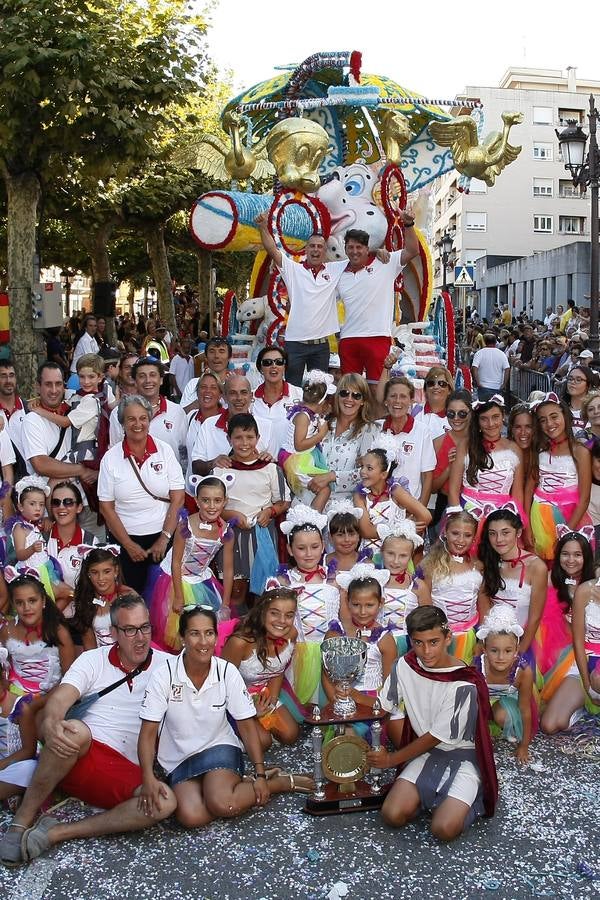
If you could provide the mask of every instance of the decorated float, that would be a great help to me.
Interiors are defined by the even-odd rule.
[[[503,113],[504,128],[480,140],[485,118],[479,100],[425,99],[386,77],[362,73],[360,52],[318,52],[295,68],[259,84],[231,100],[222,113],[222,126],[230,138],[229,146],[212,135],[202,135],[196,165],[209,177],[231,188],[210,190],[199,198],[191,211],[190,226],[196,242],[209,251],[246,251],[256,253],[248,299],[239,304],[231,291],[225,298],[221,327],[252,359],[264,343],[284,342],[288,294],[280,275],[264,253],[255,219],[260,212],[268,212],[269,229],[280,251],[301,260],[306,239],[316,231],[326,236],[330,260],[343,258],[345,231],[357,227],[370,233],[370,248],[401,249],[404,241],[398,212],[410,204],[416,217],[420,249],[395,284],[395,320],[403,350],[398,366],[413,377],[420,378],[432,362],[442,360],[455,372],[454,319],[450,295],[443,293],[433,303],[432,262],[427,239],[430,183],[455,168],[460,174],[459,189],[467,191],[472,176],[492,185],[504,167],[515,159],[521,148],[509,145],[509,128],[522,119],[519,113]]]

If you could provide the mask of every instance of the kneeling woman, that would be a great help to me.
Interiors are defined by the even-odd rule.
[[[178,802],[176,816],[181,823],[189,827],[204,825],[218,817],[235,817],[257,805],[262,806],[276,793],[298,790],[309,791],[312,786],[311,779],[282,773],[277,769],[269,779],[264,767],[263,754],[255,719],[256,710],[239,672],[232,664],[213,655],[217,636],[216,614],[211,608],[195,607],[184,611],[179,620],[179,630],[183,645],[183,652],[174,659],[169,659],[150,679],[140,713],[142,720],[138,750],[144,780],[140,796],[140,809],[155,807],[161,791],[161,783],[153,774],[155,748],[158,739],[158,761],[168,774],[167,781],[174,791]],[[244,770],[242,744],[255,766],[255,779],[247,781],[243,779]],[[235,719],[241,742],[228,721],[228,714]]]

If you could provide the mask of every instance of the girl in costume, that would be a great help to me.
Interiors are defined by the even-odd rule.
[[[476,660],[476,665],[482,673],[488,686],[495,730],[492,726],[492,734],[497,731],[510,742],[516,744],[515,755],[518,762],[529,763],[529,744],[537,728],[537,709],[534,699],[534,680],[531,667],[526,659],[518,654],[519,639],[523,636],[523,629],[517,621],[513,609],[497,605],[491,609],[477,633],[477,638],[483,642],[483,652]]]
[[[340,593],[336,586],[327,582],[327,572],[321,564],[324,551],[324,544],[322,534],[327,522],[326,516],[300,503],[290,509],[280,529],[288,537],[288,551],[294,562],[294,566],[281,568],[277,578],[268,581],[267,589],[281,585],[297,591],[298,605],[295,624],[298,634],[298,642],[292,668],[292,688],[300,703],[319,702],[319,691],[321,671],[320,645],[328,629],[329,622],[338,618],[340,603]]]
[[[531,665],[534,661],[532,644],[542,617],[547,591],[547,571],[543,561],[533,554],[521,549],[519,542],[523,531],[523,525],[515,507],[512,505],[492,512],[485,520],[478,552],[479,558],[483,564],[483,590],[480,594],[480,617],[486,616],[492,605],[501,604],[512,607],[519,625],[525,630],[519,642],[519,653],[526,656]]]
[[[454,511],[450,510],[441,536],[423,560],[420,569],[420,576],[417,581],[416,591],[420,605],[433,604],[445,612],[453,635],[452,654],[464,660],[469,666],[472,662],[476,646],[475,628],[480,618],[481,596],[483,581],[483,564],[469,554],[477,531],[477,521],[472,515],[463,510]]]
[[[74,589],[80,572],[82,560],[79,550],[80,545],[93,546],[98,542],[92,533],[82,529],[76,519],[83,509],[82,497],[77,485],[70,481],[60,481],[53,487],[50,500],[51,517],[54,521],[49,534],[47,544],[47,551],[50,557],[57,562],[60,567],[62,582],[53,586],[56,603],[66,619],[70,620],[75,613],[74,598]]]
[[[303,393],[302,402],[293,405],[287,413],[288,425],[287,433],[278,460],[284,471],[292,493],[304,502],[312,501],[309,505],[322,512],[332,492],[327,484],[314,495],[305,488],[315,475],[323,475],[330,471],[322,452],[321,442],[329,432],[329,424],[325,417],[329,396],[335,394],[336,390],[333,375],[317,370],[311,370],[306,375],[303,382]]]
[[[5,621],[0,628],[0,642],[8,651],[10,669],[9,676],[10,686],[9,691],[17,696],[46,693],[56,686],[75,658],[74,646],[62,615],[47,594],[35,570],[25,567],[20,571],[8,565],[4,571],[15,619]]]
[[[391,627],[396,642],[398,655],[402,655],[408,651],[408,642],[405,619],[407,615],[420,603],[414,587],[414,577],[409,570],[414,552],[424,544],[423,538],[417,533],[415,523],[408,518],[391,526],[378,526],[378,533],[382,540],[381,555],[384,569],[390,572],[390,578],[384,588],[383,623]]]
[[[327,512],[328,528],[330,542],[333,547],[333,552],[329,553],[326,558],[328,574],[330,578],[339,571],[348,571],[361,560],[361,554],[359,550],[361,539],[359,521],[364,513],[364,509],[354,506],[350,500],[333,500],[329,505]]]
[[[597,580],[593,579],[578,586],[573,599],[571,624],[576,665],[571,667],[542,716],[541,727],[544,732],[551,733],[567,728],[576,721],[584,707],[596,715],[600,715],[600,594]]]
[[[513,441],[501,436],[504,423],[504,401],[501,395],[495,395],[487,402],[473,402],[473,412],[469,428],[468,448],[457,448],[457,454],[450,468],[448,495],[448,507],[457,507],[460,503],[468,512],[474,506],[498,509],[512,499],[522,514],[524,489],[521,451]],[[479,543],[481,522],[476,543]]]
[[[577,530],[592,521],[587,512],[590,499],[591,481],[591,459],[589,450],[574,440],[571,412],[564,402],[560,401],[555,393],[549,393],[535,407],[534,414],[535,420],[534,451],[526,495],[531,499],[531,525],[536,553],[551,566],[558,537],[556,528],[557,524],[566,524],[570,530]]]
[[[586,526],[579,532],[572,532],[565,526],[559,525],[556,530],[560,535],[549,580],[548,592],[540,629],[540,651],[538,655],[538,664],[544,679],[542,700],[548,704],[545,714],[552,720],[554,712],[553,698],[570,671],[574,671],[575,661],[571,632],[572,604],[576,589],[581,583],[594,579],[594,561],[590,542],[593,535],[592,526]],[[560,698],[556,709],[563,708]]]
[[[58,575],[47,551],[45,537],[41,526],[46,512],[46,500],[50,495],[50,489],[44,480],[38,476],[28,476],[18,481],[14,489],[14,503],[19,515],[6,523],[8,536],[7,549],[7,561],[18,570],[27,567],[36,571],[48,595],[54,600],[53,584],[59,581]]]
[[[81,636],[84,650],[113,645],[114,641],[111,633],[110,606],[119,595],[135,593],[131,588],[123,585],[119,560],[120,547],[114,544],[95,547],[80,546],[79,550],[82,560],[81,570],[74,594],[75,612],[71,624]]]
[[[390,627],[380,625],[380,619],[384,601],[383,589],[389,579],[390,572],[362,562],[348,572],[340,572],[336,577],[337,584],[347,593],[347,614],[330,622],[325,638],[344,636],[362,639],[368,647],[365,667],[348,694],[359,704],[372,706],[397,657],[396,644]],[[330,680],[324,669],[322,675],[323,688],[329,702],[334,702],[339,691]]]
[[[0,802],[16,795],[22,794],[29,783],[37,765],[36,757],[37,751],[37,733],[35,723],[36,706],[41,706],[37,697],[32,703],[32,695],[28,694],[18,697],[10,691],[8,652],[5,647],[0,647]]]
[[[523,473],[529,472],[531,468],[531,460],[533,449],[534,416],[531,407],[525,403],[519,403],[512,407],[509,416],[507,430],[509,439],[513,441],[521,451],[523,464]]]
[[[179,616],[185,607],[191,605],[208,605],[223,619],[229,618],[231,595],[233,584],[233,532],[222,517],[227,500],[227,490],[235,482],[235,473],[227,471],[223,476],[191,476],[190,483],[195,484],[197,512],[189,517],[184,509],[181,512],[172,547],[150,578],[148,590],[154,639],[163,649],[179,652],[181,648],[178,626]],[[210,567],[212,561],[221,549],[222,555],[223,587],[216,579]]]
[[[284,676],[294,654],[298,633],[294,625],[297,611],[297,593],[287,588],[278,587],[265,592],[246,616],[238,622],[234,631],[225,644],[221,656],[234,664],[238,669],[256,706],[259,737],[264,750],[271,746],[273,736],[282,744],[293,744],[299,736],[299,725],[303,720],[302,712],[290,693],[283,694]]]
[[[228,421],[228,435],[232,448],[229,467],[214,467],[213,475],[224,478],[234,470],[235,479],[228,488],[227,500],[223,516],[226,521],[234,520],[234,581],[236,600],[242,605],[248,587],[252,594],[259,595],[263,592],[267,580],[277,570],[279,563],[276,551],[276,533],[274,520],[289,508],[289,491],[282,472],[275,463],[261,459],[257,449],[258,427],[255,418],[248,414],[236,414]],[[224,571],[219,557],[220,572]]]
[[[395,482],[392,476],[397,464],[396,458],[397,450],[395,439],[389,435],[381,435],[371,446],[367,453],[362,457],[360,470],[361,484],[353,497],[354,504],[366,512],[358,522],[363,541],[363,546],[374,551],[379,550],[381,541],[377,532],[377,525],[392,526],[397,520],[405,518],[407,514],[416,520],[418,528],[424,529],[431,520],[431,513],[423,504],[412,496],[406,488],[407,480],[401,478],[401,483]]]

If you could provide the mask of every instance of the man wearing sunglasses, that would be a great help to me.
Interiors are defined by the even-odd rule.
[[[140,727],[139,711],[151,674],[167,660],[168,655],[150,648],[151,630],[148,611],[142,598],[136,595],[125,595],[112,602],[110,617],[114,644],[81,653],[47,701],[42,727],[44,744],[36,771],[10,827],[0,842],[0,860],[7,865],[17,865],[37,857],[53,846],[66,840],[139,830],[151,826],[172,814],[176,806],[175,796],[166,784],[162,786],[159,807],[151,811],[141,805],[137,796],[143,780],[138,762],[137,744]],[[59,784],[63,792],[106,811],[68,824],[45,814],[33,825],[41,806]],[[71,706],[81,700],[91,699],[91,695],[97,695],[84,712],[73,711],[74,718],[67,718]]]
[[[260,214],[255,221],[259,229],[264,249],[279,270],[287,289],[289,300],[289,311],[286,329],[286,348],[289,360],[287,374],[288,382],[301,387],[304,370],[318,369],[327,372],[329,363],[329,336],[339,331],[336,294],[338,282],[346,267],[346,261],[326,262],[326,239],[320,234],[314,234],[309,238],[305,247],[306,261],[300,264],[280,251],[269,231],[267,212]]]
[[[507,388],[510,375],[510,366],[506,354],[496,346],[497,339],[494,333],[485,333],[484,339],[485,345],[483,349],[477,351],[473,357],[472,368],[473,381],[477,387],[478,399],[485,402],[495,394],[504,392]]]
[[[403,227],[405,244],[403,249],[383,254],[371,252],[369,248],[369,233],[359,229],[349,229],[345,236],[345,247],[348,263],[338,285],[338,294],[344,304],[345,315],[341,330],[339,348],[342,375],[353,372],[365,375],[368,382],[373,385],[377,384],[390,348],[395,304],[394,288],[395,282],[405,266],[419,251],[419,243],[414,228],[414,219],[408,211],[402,209],[399,214]]]

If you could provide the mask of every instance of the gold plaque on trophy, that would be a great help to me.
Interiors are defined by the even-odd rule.
[[[336,737],[324,746],[322,752],[322,765],[324,773],[329,780],[338,784],[341,792],[352,791],[356,781],[362,779],[368,769],[367,754],[370,748],[366,741],[351,733],[346,733]]]

